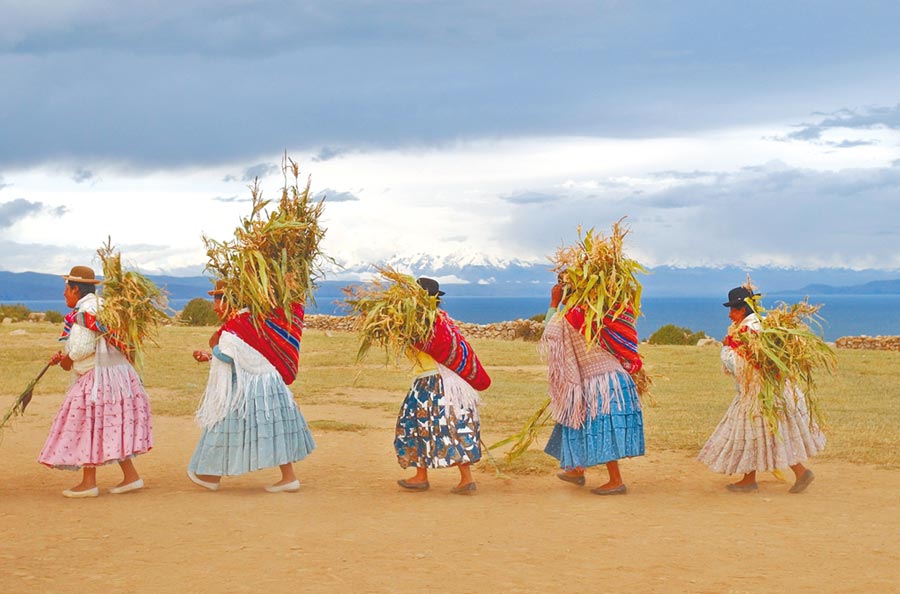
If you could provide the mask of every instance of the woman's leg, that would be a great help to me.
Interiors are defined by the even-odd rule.
[[[282,476],[281,480],[273,486],[280,486],[286,484],[291,483],[297,480],[294,470],[293,463],[287,463],[279,466]]]
[[[132,459],[128,459],[118,463],[123,473],[123,480],[116,486],[119,487],[133,483],[139,480],[140,478]]]
[[[599,487],[600,490],[608,490],[615,489],[623,485],[623,483],[617,459],[606,463],[609,478],[608,482]]]
[[[474,482],[471,471],[471,464],[467,463],[463,464],[459,464],[458,467],[460,474],[460,481],[457,486],[457,489],[464,487],[469,484]]]
[[[69,491],[78,492],[90,490],[97,486],[96,479],[96,467],[87,467],[83,467],[83,477],[81,482]]]

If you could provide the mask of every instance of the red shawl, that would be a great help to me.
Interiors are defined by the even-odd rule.
[[[416,347],[429,355],[442,365],[453,371],[469,384],[474,390],[483,391],[490,386],[491,380],[478,359],[473,349],[447,314],[439,309],[435,322],[431,338],[425,343]]]
[[[615,317],[612,316],[614,309],[607,312],[603,319],[603,323],[598,336],[594,322],[594,333],[600,345],[619,360],[627,371],[633,374],[642,368],[642,361],[638,351],[638,338],[633,307],[628,306]],[[565,317],[572,327],[584,334],[585,317],[583,308],[579,306],[571,309],[566,313]]]
[[[248,311],[229,319],[219,330],[219,334],[224,331],[235,335],[263,355],[276,369],[286,384],[290,385],[295,380],[298,370],[300,345],[304,318],[304,310],[301,303],[291,303],[292,318],[289,323],[281,307],[265,318],[258,328],[253,324]]]

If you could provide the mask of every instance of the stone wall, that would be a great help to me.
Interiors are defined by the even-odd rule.
[[[885,350],[900,351],[900,336],[877,336],[873,337],[862,335],[864,336],[846,337],[839,338],[835,343],[837,348],[850,349]]]
[[[483,325],[457,322],[458,327],[467,338],[488,339],[521,339],[529,341],[538,341],[543,330],[543,323],[530,320],[520,320],[502,322]],[[319,314],[310,314],[305,317],[305,324],[307,328],[328,331],[352,331],[351,318],[344,316],[338,316]]]

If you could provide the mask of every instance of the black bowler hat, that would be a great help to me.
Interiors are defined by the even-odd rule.
[[[746,299],[758,296],[760,294],[755,294],[750,290],[743,286],[737,287],[729,291],[728,296],[728,301],[722,304],[726,307],[733,308],[738,307],[747,306]]]
[[[439,284],[436,280],[426,277],[419,277],[416,282],[432,296],[437,296],[439,297],[445,294],[444,292],[439,290]]]

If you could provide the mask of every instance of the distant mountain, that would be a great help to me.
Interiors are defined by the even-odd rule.
[[[834,295],[900,295],[900,279],[892,279],[894,280],[873,281],[862,284],[849,286],[834,286],[822,284],[811,284],[799,290],[783,292],[787,294]]]
[[[421,254],[410,257],[389,259],[386,263],[405,273],[437,278],[453,296],[467,297],[495,296],[535,297],[547,295],[555,279],[549,264],[474,256],[437,257]],[[803,270],[784,268],[761,268],[750,271],[754,283],[766,294],[900,294],[900,271],[831,269]],[[748,270],[737,267],[705,268],[681,268],[661,265],[640,276],[646,297],[724,296],[728,290],[745,282]],[[0,301],[28,301],[61,299],[63,286],[61,276],[31,272],[17,273],[0,271]],[[373,275],[374,269],[369,265],[346,265],[327,270],[327,280],[320,283],[316,298],[320,302],[333,301],[342,297],[341,288]],[[147,275],[158,285],[166,289],[172,299],[182,300],[206,296],[211,284],[207,278],[200,276],[186,277]]]

